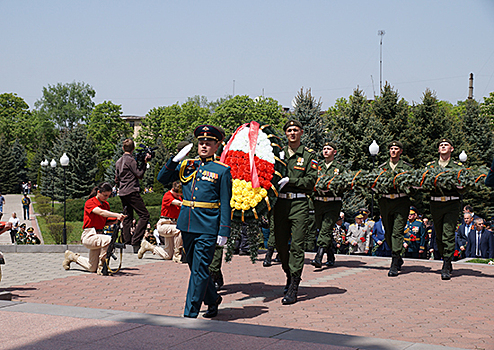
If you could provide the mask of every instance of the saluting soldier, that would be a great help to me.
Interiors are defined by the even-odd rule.
[[[460,199],[460,189],[441,190],[437,189],[430,192],[430,208],[435,229],[437,246],[439,254],[443,257],[443,265],[441,271],[441,279],[448,280],[451,278],[452,268],[452,260],[455,248],[455,233],[456,225],[461,208]],[[451,169],[460,168],[462,164],[451,159],[451,155],[454,150],[451,140],[444,138],[439,141],[438,146],[439,159],[428,163],[426,167],[430,168]]]
[[[393,189],[386,193],[382,194],[378,201],[385,233],[385,239],[392,252],[392,262],[387,275],[391,277],[398,276],[398,272],[403,264],[403,260],[401,256],[403,245],[404,235],[404,231],[408,216],[409,210],[411,203],[407,194],[399,192]],[[398,173],[412,170],[412,166],[401,159],[403,151],[403,144],[399,141],[393,141],[388,145],[390,157],[389,161],[384,163],[378,167],[382,170],[390,171]]]
[[[322,267],[323,254],[327,252],[327,266],[333,266],[335,261],[333,242],[333,230],[337,221],[340,219],[340,213],[342,206],[342,193],[335,194],[328,191],[324,192],[320,191],[315,193],[314,199],[316,226],[319,231],[317,242],[318,249],[315,258],[310,263],[317,268]],[[337,145],[333,142],[326,142],[323,147],[322,153],[325,161],[318,165],[318,181],[322,178],[328,176],[332,178],[344,171],[344,166],[334,159],[337,153]]]
[[[158,181],[166,185],[178,179],[182,182],[183,202],[177,222],[177,227],[181,232],[188,265],[191,272],[189,282],[184,313],[185,317],[197,317],[203,302],[209,307],[203,317],[216,317],[222,298],[218,294],[211,278],[209,269],[214,253],[216,245],[224,246],[230,234],[231,214],[230,202],[232,191],[232,181],[230,167],[215,160],[214,156],[224,136],[219,129],[210,125],[201,125],[195,129],[194,134],[198,141],[198,150],[199,158],[182,160],[192,148],[192,144],[186,146],[162,168],[158,176]]]
[[[283,148],[287,170],[287,176],[279,181],[280,191],[277,202],[274,208],[274,228],[276,244],[283,270],[288,278],[284,291],[285,295],[281,302],[285,305],[296,303],[298,290],[301,279],[305,255],[304,244],[308,226],[309,206],[307,196],[311,194],[317,178],[318,164],[314,153],[310,151],[301,144],[301,139],[303,132],[302,124],[295,120],[290,120],[283,126],[289,145]],[[291,237],[290,250],[288,243]]]

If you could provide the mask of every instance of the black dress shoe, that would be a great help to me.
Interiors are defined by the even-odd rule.
[[[239,251],[239,256],[245,256],[250,255],[250,252],[242,250]]]
[[[212,318],[217,316],[218,312],[218,307],[221,303],[222,301],[222,297],[220,296],[219,295],[216,301],[213,305],[209,305],[208,308],[208,310],[204,313],[203,317],[208,318]]]

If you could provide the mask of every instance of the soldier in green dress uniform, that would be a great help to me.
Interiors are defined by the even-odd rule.
[[[296,303],[297,299],[298,288],[301,278],[305,255],[304,248],[305,238],[308,226],[309,208],[307,196],[311,194],[317,178],[318,164],[314,153],[305,148],[301,143],[303,128],[301,122],[294,120],[289,120],[283,127],[288,140],[288,146],[283,148],[287,170],[287,176],[279,181],[280,189],[278,200],[274,208],[274,228],[276,245],[283,269],[287,277],[287,283],[285,287],[285,297],[281,300],[284,305]],[[291,237],[290,250],[288,244]]]
[[[460,199],[460,193],[461,189],[437,190],[431,192],[430,204],[430,208],[436,234],[436,240],[439,253],[443,258],[443,264],[440,277],[444,280],[450,280],[452,271],[452,260],[455,248],[455,230],[461,208]],[[427,168],[440,168],[445,170],[459,168],[463,165],[451,159],[451,154],[454,149],[451,140],[444,138],[440,140],[438,145],[439,159],[428,163]]]
[[[409,258],[419,258],[422,253],[424,252],[425,248],[426,231],[425,226],[421,221],[417,220],[417,213],[415,208],[411,206],[408,218],[405,228],[404,243],[405,252],[405,256]]]
[[[408,195],[404,193],[400,193],[396,190],[392,190],[388,193],[384,193],[378,201],[382,218],[382,222],[385,230],[385,239],[392,251],[392,262],[387,275],[391,277],[398,276],[398,272],[401,268],[403,261],[401,254],[403,244],[404,230],[408,217],[409,210],[411,203]],[[389,161],[380,165],[380,169],[394,172],[397,174],[401,172],[412,170],[412,166],[401,159],[401,155],[403,152],[403,144],[399,141],[393,141],[388,145],[390,157]]]
[[[342,206],[342,193],[333,193],[328,191],[315,193],[314,200],[315,210],[316,226],[319,231],[317,243],[318,249],[315,258],[310,263],[317,268],[322,267],[322,261],[324,253],[327,252],[327,266],[333,266],[335,261],[333,242],[333,230],[336,223],[340,217],[340,213]],[[324,162],[318,166],[318,180],[322,178],[328,176],[332,178],[338,175],[345,170],[343,165],[334,159],[337,153],[337,145],[333,142],[328,142],[324,144],[322,154],[323,152]]]

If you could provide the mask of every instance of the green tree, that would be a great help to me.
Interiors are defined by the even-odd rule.
[[[324,120],[321,115],[321,110],[322,102],[316,100],[309,88],[305,93],[302,87],[295,98],[295,104],[293,116],[296,120],[300,121],[303,126],[304,132],[302,138],[302,144],[310,149],[312,149],[319,154],[321,153],[325,140],[324,130],[326,129]]]
[[[11,146],[6,142],[5,136],[0,136],[0,159],[2,159],[2,165],[0,168],[0,193],[18,193],[19,186],[19,182],[18,175],[15,169],[15,161]]]
[[[387,137],[386,138],[385,144],[394,140],[404,141],[407,137],[408,131],[406,127],[408,123],[408,103],[403,99],[400,100],[398,92],[392,89],[390,85],[386,83],[380,96],[375,98],[375,101],[371,104],[373,114],[379,119],[386,129],[384,133]],[[405,141],[404,147],[407,146]]]
[[[111,184],[112,186],[115,185],[115,169],[116,171],[115,165],[118,159],[121,158],[124,152],[123,149],[123,140],[125,139],[121,139],[119,143],[115,146],[114,147],[113,155],[111,160],[109,166],[105,169],[104,180],[105,181]]]
[[[71,130],[80,122],[87,122],[95,103],[91,100],[95,97],[96,92],[90,85],[83,82],[74,82],[65,84],[59,83],[55,85],[48,85],[48,87],[43,87],[42,94],[42,98],[35,102],[35,106],[38,110],[43,120],[52,121],[58,129],[62,129],[67,128]]]
[[[12,146],[12,153],[14,161],[14,171],[16,172],[17,176],[19,182],[28,182],[27,171],[27,155],[26,150],[23,145],[22,146],[17,138]]]
[[[121,106],[108,101],[102,103],[95,106],[90,115],[88,125],[88,136],[92,139],[97,150],[98,151],[99,161],[105,169],[109,165],[112,156],[114,152],[115,140],[119,140],[123,138],[129,138],[132,134],[132,129],[128,123],[121,118]]]
[[[257,97],[253,99],[245,95],[238,95],[234,97],[226,100],[216,108],[208,123],[213,125],[222,127],[227,135],[233,133],[240,125],[254,120],[260,123],[272,125],[278,127],[282,124],[284,119],[282,106],[275,100],[271,98]]]
[[[481,105],[480,107],[482,115],[483,115],[489,119],[491,126],[493,126],[494,128],[494,92],[490,92],[489,96],[488,97],[484,97],[484,101]]]
[[[4,136],[7,143],[12,145],[16,139],[20,141],[18,142],[25,147],[35,148],[35,137],[36,133],[35,122],[27,104],[23,99],[15,94],[9,93],[0,94],[0,134]]]
[[[95,184],[95,177],[98,171],[97,164],[97,152],[92,140],[88,138],[86,125],[78,125],[71,131],[66,129],[55,143],[51,153],[51,158],[55,159],[57,163],[55,181],[55,197],[59,200],[63,200],[64,182],[64,170],[60,163],[61,156],[66,153],[70,160],[68,165],[65,170],[65,178],[66,194],[67,198],[80,198],[88,195]]]

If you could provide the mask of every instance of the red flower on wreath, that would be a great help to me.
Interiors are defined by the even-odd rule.
[[[411,236],[410,234],[410,241],[414,242],[418,239],[417,238],[416,236],[412,234]]]
[[[365,242],[366,241],[365,237],[360,237],[361,242]]]

